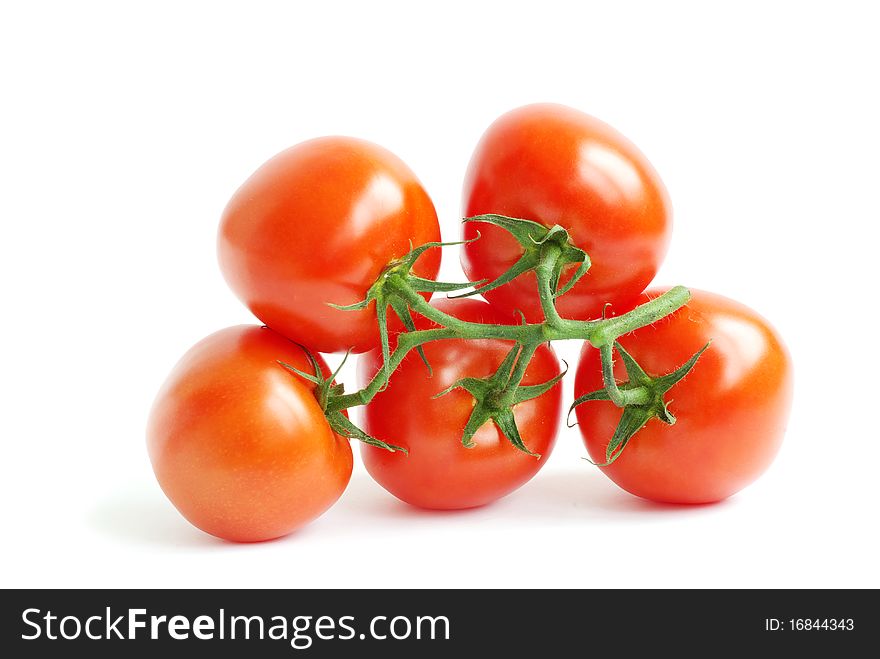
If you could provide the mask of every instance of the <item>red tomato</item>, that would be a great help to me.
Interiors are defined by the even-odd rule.
[[[671,204],[660,178],[643,154],[621,134],[597,119],[562,105],[540,104],[517,108],[496,120],[484,134],[471,159],[464,184],[463,211],[465,216],[494,213],[536,221],[549,227],[557,223],[568,230],[574,243],[589,254],[593,265],[585,277],[556,302],[562,317],[586,320],[599,316],[606,301],[621,307],[635,299],[652,280],[666,252],[671,232]],[[464,239],[482,238],[463,247],[462,264],[470,280],[495,279],[512,266],[522,253],[520,245],[504,230],[484,223],[465,223]],[[520,308],[531,322],[542,319],[534,272],[530,272],[484,295],[491,303],[508,312]],[[561,278],[563,283],[574,273],[571,269]]]
[[[750,308],[722,296],[691,289],[693,297],[685,307],[656,323],[625,336],[619,341],[651,377],[669,373],[685,362],[711,338],[712,344],[688,374],[666,396],[677,422],[672,427],[652,418],[630,441],[616,461],[601,469],[617,484],[633,494],[656,501],[675,503],[708,503],[727,498],[755,480],[771,463],[781,444],[789,412],[792,393],[792,364],[785,345],[770,324]],[[586,402],[575,408],[580,429],[591,458],[598,463],[606,462],[605,450],[622,413],[611,402]],[[599,351],[586,344],[576,373],[575,396],[579,396],[602,387]],[[615,372],[619,381],[627,380],[621,359],[616,359]],[[663,290],[647,291],[645,298],[658,296]]]
[[[351,477],[352,455],[348,440],[333,434],[312,391],[315,386],[282,368],[275,360],[282,360],[306,372],[315,373],[301,348],[267,328],[237,325],[212,334],[191,348],[175,367],[158,394],[150,416],[147,433],[149,453],[157,479],[167,496],[188,521],[201,529],[220,538],[241,542],[263,541],[285,535],[320,515],[338,499]]]
[[[340,311],[325,304],[349,305],[363,300],[368,289],[389,262],[406,254],[414,246],[441,239],[434,205],[412,171],[392,153],[367,141],[344,137],[327,137],[307,141],[281,152],[263,165],[237,190],[224,211],[219,232],[219,258],[222,271],[233,290],[260,320],[285,336],[322,353],[354,348],[357,353],[375,347],[379,343],[374,304],[362,311]],[[417,262],[413,272],[425,278],[435,278],[440,264],[439,250],[428,250]]]
[[[512,346],[511,342],[496,340],[445,340],[427,343],[423,349],[434,370],[431,378],[416,351],[411,352],[393,374],[389,386],[365,408],[365,430],[374,437],[409,448],[409,454],[393,453],[365,445],[361,449],[366,469],[376,481],[395,496],[410,504],[430,509],[458,509],[484,505],[512,492],[533,477],[549,457],[557,433],[561,396],[559,383],[538,398],[514,406],[514,414],[520,434],[530,450],[542,456],[536,458],[516,449],[492,422],[485,423],[473,438],[476,446],[468,449],[461,444],[462,432],[474,406],[474,398],[466,391],[457,389],[439,398],[431,398],[464,377],[485,378],[494,373]],[[467,321],[499,324],[516,322],[512,317],[503,317],[484,302],[473,299],[433,301],[442,311]],[[559,374],[558,360],[548,344],[537,351],[524,376],[523,384],[540,384]],[[381,353],[377,350],[363,356],[358,370],[364,384],[381,368]],[[432,326],[420,318],[416,323],[420,329]]]

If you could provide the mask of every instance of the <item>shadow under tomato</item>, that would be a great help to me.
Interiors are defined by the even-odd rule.
[[[360,517],[364,516],[394,519],[420,519],[468,516],[486,510],[491,506],[484,506],[455,510],[441,510],[417,507],[404,502],[385,490],[366,473],[359,472],[353,474],[351,482],[333,511],[339,509],[340,516]]]
[[[341,500],[331,512],[334,524],[343,521],[345,525],[372,524],[378,518],[410,524],[424,521],[443,522],[447,519],[467,519],[484,517],[488,520],[536,523],[579,520],[592,520],[631,522],[634,516],[641,517],[640,521],[658,521],[671,517],[684,517],[701,514],[730,505],[727,501],[715,504],[695,505],[683,505],[656,503],[632,495],[622,490],[588,464],[581,469],[550,470],[539,473],[534,479],[515,492],[493,503],[481,507],[458,510],[433,510],[420,508],[406,504],[387,492],[364,473],[356,473]]]
[[[359,533],[363,530],[375,531],[380,521],[402,528],[418,527],[422,532],[443,532],[446,526],[457,521],[535,525],[594,521],[631,523],[636,516],[640,523],[668,521],[670,517],[680,518],[708,513],[733,505],[728,501],[701,505],[661,504],[638,498],[620,489],[596,470],[586,465],[582,468],[545,470],[517,491],[491,504],[462,510],[432,510],[415,507],[401,501],[386,491],[364,472],[356,472],[339,502],[319,519],[288,536],[267,542],[295,541],[313,534]],[[86,523],[101,534],[123,544],[184,549],[230,548],[248,546],[218,539],[197,529],[188,523],[159,492],[145,486],[138,488],[132,486],[109,494],[97,502],[86,518]]]
[[[87,516],[86,521],[91,528],[112,539],[127,544],[142,546],[148,545],[181,548],[204,548],[214,546],[232,545],[199,530],[187,522],[160,493],[151,493],[143,489],[130,488],[108,494],[97,503]]]
[[[686,516],[729,506],[728,500],[712,504],[682,504],[660,503],[637,497],[621,489],[592,466],[586,463],[582,469],[572,468],[541,473],[532,481],[508,498],[515,498],[525,506],[535,506],[535,512],[542,508],[552,515],[552,508],[557,510],[556,518],[576,516],[586,514],[605,518],[627,520],[633,515],[643,515],[651,517]]]

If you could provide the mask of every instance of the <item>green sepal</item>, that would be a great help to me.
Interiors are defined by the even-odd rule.
[[[413,248],[410,242],[410,252],[393,263],[395,264],[403,264],[411,268],[422,254],[430,249],[461,245],[471,243],[480,238],[479,233],[478,236],[468,240],[462,241],[442,242],[436,241],[425,243],[417,247]]]
[[[336,369],[329,378],[325,378],[316,358],[305,346],[297,344],[305,353],[313,367],[315,374],[310,374],[280,360],[276,362],[288,371],[315,384],[314,394],[330,426],[335,433],[350,439],[354,438],[367,444],[390,451],[399,451],[407,453],[407,449],[383,441],[369,435],[349,420],[341,410],[333,411],[328,411],[328,402],[334,397],[342,396],[345,392],[343,383],[333,383],[352,352],[348,350]]]
[[[569,233],[559,225],[554,225],[543,239],[535,244],[540,245],[553,240],[560,248],[560,254],[554,263],[550,275],[550,288],[555,299],[566,293],[584,276],[591,266],[591,262],[586,252],[572,244]],[[570,280],[560,289],[559,282],[565,266],[576,263],[580,265]]]
[[[449,292],[461,290],[467,288],[479,286],[487,281],[486,279],[479,280],[474,282],[443,282],[425,279],[411,275],[408,280],[416,292]]]
[[[383,299],[383,295],[381,292],[376,295],[376,313],[379,332],[382,358],[382,369],[384,373],[385,381],[382,387],[382,391],[389,385],[391,372],[390,371],[390,343],[387,324],[387,311],[388,303]]]
[[[335,411],[325,415],[334,432],[350,439],[356,439],[366,444],[392,452],[400,452],[407,454],[408,450],[403,447],[387,443],[368,434],[359,428],[352,422],[345,415],[342,411]]]
[[[550,276],[550,283],[554,298],[561,296],[570,290],[589,270],[591,263],[587,253],[573,244],[567,230],[557,224],[549,228],[542,224],[529,220],[494,214],[486,214],[465,218],[462,222],[483,222],[495,225],[507,231],[518,241],[524,251],[518,260],[504,273],[490,282],[478,286],[472,291],[455,297],[465,297],[486,292],[506,284],[527,272],[535,270],[543,260],[543,246],[548,243],[554,243],[559,249],[559,254],[554,261]],[[560,288],[559,283],[564,268],[570,264],[579,264],[578,268],[566,284]]]
[[[515,344],[507,354],[502,362],[496,370],[496,373],[489,379],[494,382],[499,382],[505,385],[509,382],[517,359],[522,349],[521,344]]]
[[[606,462],[596,466],[607,466],[613,463],[622,452],[632,437],[655,415],[648,407],[626,407],[613,435],[606,448]]]
[[[651,383],[651,379],[638,363],[623,347],[619,342],[615,342],[614,346],[624,362],[624,366],[627,373],[628,382],[637,385],[645,385]]]
[[[607,466],[613,463],[622,453],[634,435],[646,425],[650,419],[656,418],[668,425],[673,425],[677,420],[668,408],[668,403],[664,398],[665,394],[694,368],[699,358],[711,344],[711,340],[673,372],[659,377],[651,377],[623,347],[620,343],[615,342],[614,346],[623,360],[628,380],[618,386],[621,391],[629,391],[640,389],[646,392],[648,401],[644,404],[628,404],[624,406],[623,412],[613,435],[606,448],[606,461],[596,466]],[[570,406],[567,417],[569,427],[571,428],[570,417],[575,408],[584,402],[600,400],[610,402],[611,396],[605,387],[580,396]]]
[[[464,447],[471,448],[475,445],[472,438],[480,427],[493,418],[493,413],[484,402],[491,389],[491,378],[487,379],[469,377],[460,379],[447,388],[431,397],[438,398],[447,394],[456,389],[464,389],[473,396],[476,402],[463,430],[462,443]]]
[[[390,297],[390,305],[404,326],[407,331],[415,331],[416,329],[412,315],[407,304],[403,301],[396,297]],[[430,378],[433,374],[433,370],[428,360],[424,351],[423,346],[420,345],[415,348],[427,369]],[[388,363],[387,358],[384,363]]]
[[[299,369],[281,360],[277,360],[277,363],[287,370],[294,373],[299,376],[317,385],[321,384],[321,380],[314,375],[310,374]]]
[[[427,249],[464,245],[479,240],[479,231],[476,237],[465,241],[443,242],[430,242],[411,249],[409,253],[388,266],[406,270],[408,283],[411,289],[417,292],[451,292],[480,285],[487,280],[481,280],[474,282],[443,282],[421,278],[410,272],[416,261]]]
[[[575,408],[585,402],[598,400],[605,401],[610,401],[610,394],[603,388],[583,395],[576,398],[569,408],[566,417],[566,424],[568,428],[572,428],[578,425],[577,422],[571,423],[571,415]]]
[[[578,281],[587,273],[591,266],[591,260],[586,252],[568,242],[563,245],[562,253],[560,258],[557,262],[557,266],[554,270],[554,278],[552,290],[554,290],[554,298],[558,298],[571,290]],[[563,269],[567,264],[580,264],[575,272],[565,285],[559,288],[558,283]]]
[[[611,401],[610,394],[603,388],[583,395],[575,399],[575,400],[570,407],[569,414],[578,406],[584,402],[600,400],[607,401]],[[627,385],[625,384],[620,386],[623,388]]]
[[[551,379],[543,383],[535,385],[519,385],[513,393],[513,400],[515,404],[539,397],[548,391],[560,381],[564,378],[568,371],[568,363],[563,360],[565,366],[564,370]]]
[[[537,266],[539,262],[539,256],[531,252],[525,252],[513,266],[499,277],[489,283],[478,286],[473,290],[456,296],[449,296],[453,299],[481,294],[502,286],[525,273],[534,270]]]
[[[537,458],[541,458],[541,455],[528,449],[519,432],[512,409],[507,408],[497,413],[492,417],[496,425],[505,437],[512,443],[514,447],[530,456]]]
[[[359,302],[348,305],[340,305],[329,302],[325,303],[326,305],[338,310],[345,311],[353,311],[365,309],[374,298],[368,295],[368,297]]]
[[[577,423],[571,423],[570,418],[576,407],[585,402],[594,401],[611,401],[611,397],[607,390],[603,388],[588,393],[576,398],[569,408],[566,419],[568,428],[575,427]],[[620,389],[625,391],[637,388],[639,386],[628,382],[619,385]]]
[[[533,457],[540,458],[540,454],[531,451],[526,445],[519,432],[512,409],[514,405],[541,395],[550,389],[565,375],[565,371],[548,381],[538,385],[510,387],[511,376],[522,349],[521,344],[516,344],[508,353],[494,374],[487,378],[479,378],[469,377],[460,379],[447,388],[432,397],[437,398],[459,388],[468,391],[475,400],[475,405],[463,430],[462,443],[468,449],[474,447],[473,436],[486,422],[493,421],[496,426],[515,448]]]
[[[334,381],[351,355],[352,349],[348,349],[343,356],[338,366],[332,373],[328,381]],[[316,369],[318,369],[318,366],[313,357],[310,356]],[[341,386],[340,384],[335,386]]]
[[[702,348],[689,358],[690,359],[672,373],[657,378],[655,382],[660,389],[664,392],[669,390],[689,373],[695,365],[700,356],[711,346],[711,339]]]
[[[487,380],[469,377],[460,379],[445,389],[438,393],[433,395],[432,399],[440,398],[454,390],[460,388],[464,389],[475,396],[481,396],[485,394],[489,387]]]
[[[314,374],[307,373],[281,360],[276,360],[278,364],[290,372],[309,381],[315,385],[314,394],[322,410],[326,412],[328,400],[333,396],[338,396],[344,394],[344,384],[334,384],[335,380],[351,353],[351,349],[346,352],[339,365],[329,378],[325,378],[323,372],[311,350],[300,344],[296,344],[302,349],[313,368]]]
[[[466,448],[473,448],[475,445],[473,438],[478,429],[491,419],[492,415],[485,410],[481,405],[477,404],[471,414],[463,431],[462,440],[462,445]]]
[[[390,342],[387,321],[389,305],[408,331],[414,331],[415,327],[409,307],[399,293],[401,288],[411,292],[421,293],[448,292],[470,288],[485,281],[454,283],[440,282],[422,278],[412,273],[412,268],[419,257],[429,249],[458,245],[475,240],[479,237],[467,241],[449,242],[429,242],[414,248],[410,246],[410,251],[402,257],[393,261],[386,266],[368,290],[363,300],[349,305],[327,304],[334,309],[345,311],[358,311],[366,309],[374,301],[382,356],[382,367],[385,379],[384,390],[390,377]],[[417,350],[430,373],[431,369],[423,349],[420,345]]]

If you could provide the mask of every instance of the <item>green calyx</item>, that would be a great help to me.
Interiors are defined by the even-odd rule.
[[[563,378],[567,369],[548,381],[537,385],[522,386],[520,381],[530,358],[537,346],[530,349],[517,344],[507,355],[495,373],[487,378],[463,378],[433,397],[440,397],[460,388],[469,392],[475,399],[474,408],[463,430],[462,443],[467,448],[475,447],[473,436],[486,423],[491,420],[516,449],[536,458],[542,457],[528,448],[520,434],[515,419],[513,409],[517,404],[537,397],[547,392]]]
[[[411,249],[406,255],[388,264],[360,302],[345,306],[329,304],[337,310],[361,311],[375,303],[383,365],[364,388],[347,394],[341,386],[290,367],[292,371],[316,384],[315,394],[334,432],[393,452],[405,449],[374,438],[354,425],[343,412],[348,408],[367,404],[388,385],[393,373],[411,350],[417,350],[431,375],[431,369],[422,346],[436,340],[509,340],[514,346],[495,373],[487,378],[463,377],[438,396],[463,388],[474,398],[474,407],[461,435],[464,447],[474,447],[474,434],[485,424],[492,421],[516,449],[538,458],[518,431],[514,413],[515,405],[542,395],[561,380],[563,373],[540,385],[520,385],[527,367],[539,345],[556,340],[585,340],[601,351],[604,388],[579,398],[571,408],[590,400],[608,400],[625,410],[608,447],[605,465],[612,463],[636,433],[654,416],[669,425],[676,421],[663,396],[693,368],[702,350],[672,373],[652,379],[617,342],[618,338],[655,322],[683,307],[691,297],[687,289],[679,285],[620,316],[581,321],[562,318],[556,308],[556,299],[571,290],[590,268],[589,255],[572,243],[569,233],[559,225],[548,227],[533,221],[492,214],[464,218],[466,222],[483,222],[497,226],[511,234],[524,250],[521,256],[509,270],[493,281],[449,283],[423,279],[411,271],[419,257],[430,249],[463,244],[432,242]],[[471,288],[457,298],[483,293],[499,287],[530,271],[534,273],[544,321],[511,325],[487,324],[459,319],[428,303],[426,294],[455,292]],[[613,374],[613,352],[615,347],[624,360],[629,380],[618,385]],[[396,336],[393,352],[388,329],[389,310],[399,318],[405,330]],[[414,314],[431,322],[431,328],[417,330]],[[563,276],[574,269],[570,277],[562,284]]]
[[[407,332],[415,331],[415,323],[405,298],[406,294],[419,293],[452,292],[472,287],[482,282],[445,283],[421,278],[413,273],[412,269],[419,257],[425,252],[430,249],[463,244],[462,242],[429,242],[410,250],[406,255],[388,264],[382,271],[377,279],[368,290],[364,300],[350,305],[339,305],[327,303],[331,307],[345,311],[362,310],[375,303],[386,382],[390,376],[390,343],[388,329],[388,308],[400,319]],[[432,369],[420,344],[416,349],[430,374]]]
[[[605,387],[578,397],[570,407],[568,415],[578,406],[587,401],[611,401],[623,408],[623,413],[613,435],[606,448],[605,462],[597,466],[607,466],[613,463],[622,453],[633,436],[647,424],[650,419],[655,418],[669,425],[673,425],[677,420],[669,409],[664,395],[691,371],[704,351],[710,346],[709,342],[698,351],[686,362],[671,373],[657,377],[650,377],[637,362],[619,343],[615,342],[614,347],[622,358],[627,374],[627,381],[619,385],[613,380],[613,365],[610,346],[602,348],[603,375],[605,379]]]
[[[497,288],[530,271],[546,270],[552,298],[558,297],[569,291],[589,270],[591,262],[586,252],[573,244],[569,234],[563,227],[556,225],[549,228],[537,222],[494,214],[486,214],[465,218],[462,222],[479,222],[491,224],[503,228],[513,236],[523,249],[523,253],[510,269],[494,280],[479,286],[474,290],[462,296],[478,294]],[[577,269],[568,281],[560,288],[559,283],[564,269],[570,265],[577,265]]]
[[[400,452],[407,453],[407,449],[383,441],[369,435],[350,421],[343,411],[330,409],[330,404],[333,399],[344,395],[344,385],[335,383],[335,379],[350,354],[349,350],[336,370],[329,378],[325,378],[322,371],[313,354],[306,348],[300,345],[310,361],[314,372],[308,373],[289,364],[279,360],[278,364],[292,373],[314,384],[314,394],[331,428],[335,433],[350,439],[354,438],[367,444],[393,452]]]

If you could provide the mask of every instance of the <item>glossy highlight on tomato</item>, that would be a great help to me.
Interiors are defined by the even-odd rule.
[[[666,252],[672,229],[671,204],[663,183],[645,156],[626,138],[610,126],[573,108],[552,104],[536,104],[517,108],[501,116],[486,130],[471,159],[463,188],[463,213],[466,217],[490,213],[537,221],[549,227],[557,223],[569,231],[574,243],[589,254],[593,265],[585,277],[556,302],[562,317],[584,320],[599,317],[606,302],[622,308],[632,302],[653,279]],[[464,223],[464,239],[481,238],[463,246],[462,265],[470,280],[494,280],[510,268],[523,252],[519,244],[503,229],[484,223]],[[484,295],[490,302],[506,311],[522,310],[530,322],[539,322],[542,316],[534,273],[530,272]],[[563,284],[573,273],[573,269],[563,274]]]
[[[561,387],[559,383],[540,397],[520,403],[513,408],[519,431],[529,449],[542,457],[536,458],[516,449],[492,422],[485,423],[474,436],[475,447],[467,448],[461,444],[462,433],[474,405],[474,398],[466,391],[458,389],[438,398],[434,396],[464,377],[488,377],[495,372],[512,346],[508,340],[437,340],[423,346],[433,370],[432,378],[416,352],[411,352],[392,375],[389,386],[367,405],[364,412],[365,430],[380,439],[406,447],[410,454],[392,453],[366,445],[361,447],[364,464],[373,478],[393,495],[410,504],[428,509],[460,509],[484,505],[510,493],[532,478],[547,460],[554,444],[560,417]],[[441,311],[466,321],[499,324],[514,324],[518,319],[498,312],[485,302],[474,299],[441,300],[431,302]],[[538,349],[525,374],[523,384],[539,384],[550,380],[559,373],[559,363],[548,343]],[[361,358],[359,373],[361,381],[366,382],[382,367],[380,351],[372,351]],[[421,317],[416,326],[423,329],[433,326]]]
[[[414,173],[395,154],[367,141],[346,137],[325,137],[307,141],[283,151],[265,163],[236,191],[223,213],[219,232],[218,253],[222,272],[234,292],[262,322],[287,337],[320,352],[336,352],[352,348],[358,353],[379,345],[375,306],[359,311],[339,311],[326,304],[349,305],[363,300],[369,287],[389,262],[404,255],[414,246],[441,239],[434,205]],[[423,278],[435,278],[440,264],[440,250],[429,250],[415,263],[414,272]]]
[[[675,503],[709,503],[725,499],[754,481],[770,464],[781,446],[791,404],[793,380],[791,358],[779,335],[763,317],[744,305],[719,295],[692,289],[692,298],[685,307],[653,324],[620,338],[620,342],[652,377],[672,372],[711,339],[711,344],[688,375],[671,389],[669,408],[678,420],[672,427],[652,418],[631,440],[615,462],[601,468],[615,483],[633,494],[653,501]],[[593,462],[605,463],[607,446],[622,412],[610,402],[585,402],[576,408],[579,428]],[[576,397],[603,387],[599,352],[586,343],[576,372],[575,393]],[[615,362],[615,375],[621,382],[627,378],[620,359]],[[642,300],[658,296],[663,290],[649,290]]]
[[[244,325],[220,330],[199,342],[178,362],[161,389],[152,408],[147,429],[148,449],[154,472],[165,494],[188,521],[205,532],[230,541],[253,542],[285,536],[320,515],[338,499],[350,480],[353,455],[347,439],[337,436],[330,428],[313,393],[313,384],[281,367],[279,359],[305,372],[315,373],[303,349],[268,328]],[[326,376],[327,365],[319,362]]]

